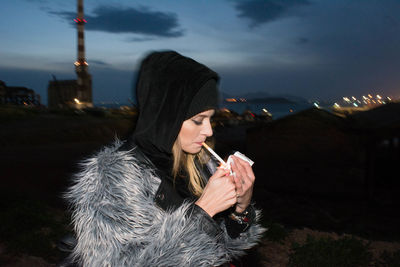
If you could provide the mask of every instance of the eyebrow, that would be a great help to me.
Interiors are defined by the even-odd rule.
[[[209,116],[203,115],[198,115],[194,117],[196,118],[200,117],[201,118],[205,118]]]
[[[199,117],[203,119],[208,117],[212,117],[214,114],[215,116],[215,112],[210,116],[204,115],[202,114],[196,115],[195,118],[199,118]]]

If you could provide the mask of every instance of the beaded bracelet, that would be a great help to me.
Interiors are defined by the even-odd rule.
[[[235,221],[239,224],[243,225],[246,227],[242,230],[244,231],[250,226],[249,221],[250,223],[250,220],[248,216],[249,213],[247,209],[242,213],[232,212],[229,216],[229,218]]]

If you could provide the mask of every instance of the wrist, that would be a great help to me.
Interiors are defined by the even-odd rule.
[[[229,216],[230,219],[240,225],[242,225],[242,231],[246,231],[246,229],[250,226],[251,222],[249,211],[246,210],[242,213],[232,212]]]
[[[241,214],[245,212],[247,208],[247,206],[245,207],[241,207],[238,205],[236,205],[235,210],[234,212],[238,214]]]
[[[212,217],[216,214],[211,207],[210,207],[201,201],[201,199],[200,199],[194,203],[198,206],[203,210],[211,217]]]

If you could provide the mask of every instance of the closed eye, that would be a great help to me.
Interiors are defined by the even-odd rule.
[[[196,125],[201,125],[203,121],[199,121],[192,119],[193,123]]]

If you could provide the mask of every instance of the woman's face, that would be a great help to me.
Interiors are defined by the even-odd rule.
[[[188,153],[193,154],[200,152],[202,147],[202,143],[207,139],[205,138],[212,136],[213,133],[210,120],[213,115],[216,112],[212,109],[199,113],[191,118],[183,122],[181,129],[178,135],[178,140],[182,150]]]

